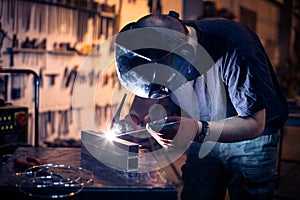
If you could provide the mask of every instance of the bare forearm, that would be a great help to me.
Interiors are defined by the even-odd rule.
[[[208,140],[212,141],[225,142],[236,142],[255,138],[262,134],[263,131],[265,126],[265,111],[264,109],[260,111],[259,111],[252,116],[250,117],[244,118],[237,116],[218,121],[209,122],[209,133]]]

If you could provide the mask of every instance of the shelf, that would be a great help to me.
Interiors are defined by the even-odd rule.
[[[32,53],[43,54],[47,52],[45,49],[41,49],[25,48],[7,48],[7,51],[3,53],[6,53],[4,54],[19,53]]]
[[[60,55],[65,55],[70,56],[77,55],[78,54],[79,56],[78,52],[73,50],[57,50],[53,51],[48,51],[47,53],[51,54]]]
[[[79,5],[74,2],[76,1],[72,1],[70,4],[58,2],[54,2],[42,0],[21,0],[19,1],[24,1],[37,3],[44,4],[52,6],[56,6],[61,7],[72,9],[80,11],[87,12],[95,14],[99,14],[97,7],[98,3],[96,2],[92,3],[88,3],[86,1],[84,6],[83,2],[81,6],[80,3],[84,1],[79,1]]]
[[[99,10],[98,9],[98,2],[85,2],[81,3],[82,5],[79,4],[79,5],[74,2],[76,1],[71,1],[69,4],[60,2],[54,2],[42,0],[19,0],[22,1],[31,2],[48,5],[52,6],[56,6],[66,8],[80,11],[98,15],[101,17],[109,18],[114,19],[116,15],[115,13],[107,11]]]
[[[7,48],[7,51],[4,52],[4,54],[13,54],[24,53],[41,54],[47,54],[45,53],[56,55],[72,56],[74,55],[87,56],[81,53],[74,50],[62,50],[48,51],[44,49],[40,49],[26,48]]]

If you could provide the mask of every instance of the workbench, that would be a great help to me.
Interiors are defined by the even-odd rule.
[[[135,174],[131,174],[131,177],[123,172],[113,169],[101,164],[96,160],[90,157],[86,157],[81,154],[81,148],[56,148],[34,147],[18,147],[14,153],[0,169],[0,191],[2,196],[10,197],[12,199],[36,199],[36,197],[30,197],[23,193],[15,186],[7,183],[7,177],[19,171],[14,166],[14,158],[20,158],[25,160],[27,156],[37,157],[47,163],[67,165],[70,166],[78,166],[93,174],[93,181],[84,185],[82,190],[72,197],[66,197],[69,199],[99,199],[103,200],[110,199],[110,200],[117,199],[128,199],[132,200],[136,199],[151,200],[156,200],[160,199],[169,200],[177,200],[177,192],[176,188],[163,171],[159,170],[145,173]],[[146,165],[150,163],[139,163],[142,165]],[[149,161],[153,164],[153,160]]]

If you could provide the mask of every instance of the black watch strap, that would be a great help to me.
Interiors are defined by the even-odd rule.
[[[202,127],[201,131],[198,136],[197,141],[197,142],[202,143],[207,135],[208,135],[209,131],[209,125],[207,121],[199,121],[202,123]]]

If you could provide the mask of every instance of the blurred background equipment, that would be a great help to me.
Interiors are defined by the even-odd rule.
[[[0,128],[1,132],[0,137],[0,145],[7,143],[13,143],[22,142],[27,143],[28,123],[28,107],[9,105],[5,105],[0,107]]]

